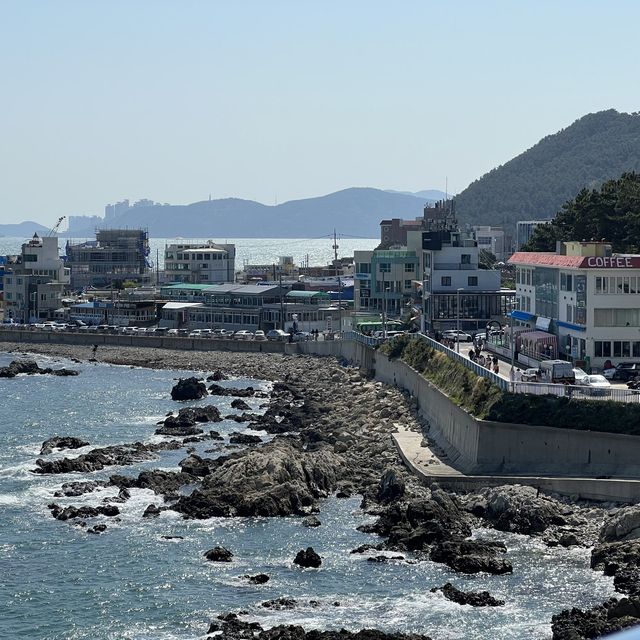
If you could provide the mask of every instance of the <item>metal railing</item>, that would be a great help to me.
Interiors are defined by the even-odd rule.
[[[546,383],[522,382],[513,382],[513,392],[537,395],[552,395],[574,399],[607,400],[618,402],[625,402],[640,403],[640,391],[636,390],[619,388],[593,387],[578,385],[570,385]]]

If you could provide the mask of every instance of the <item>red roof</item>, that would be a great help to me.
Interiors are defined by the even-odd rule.
[[[510,264],[523,265],[560,267],[571,268],[581,268],[585,259],[583,256],[569,256],[546,252],[515,252],[508,261]]]

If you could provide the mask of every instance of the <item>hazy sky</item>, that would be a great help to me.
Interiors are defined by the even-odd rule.
[[[640,111],[637,31],[640,20],[640,3],[634,1],[512,1],[236,0],[47,0],[0,0],[0,223],[32,219],[52,227],[58,215],[102,213],[106,202],[146,197],[175,204],[233,195],[269,203],[319,195],[351,186],[415,190],[434,188],[458,192],[479,176],[589,112],[610,108],[626,111]]]

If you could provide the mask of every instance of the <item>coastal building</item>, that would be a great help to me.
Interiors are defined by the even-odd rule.
[[[157,305],[152,301],[123,301],[93,300],[95,301],[77,303],[70,306],[68,310],[68,319],[81,321],[87,325],[96,325],[103,324],[119,326],[145,326],[157,323]]]
[[[516,250],[520,251],[523,246],[528,242],[536,228],[539,226],[547,224],[551,222],[552,221],[548,219],[544,220],[517,221],[516,232]]]
[[[63,294],[69,283],[69,271],[60,257],[57,237],[40,237],[35,233],[33,238],[22,245],[21,255],[9,257],[5,268],[4,283],[5,317],[24,323],[53,318],[55,310],[62,306]]]
[[[515,291],[502,289],[500,271],[483,268],[479,261],[480,247],[472,234],[461,231],[455,216],[455,211],[451,202],[451,206],[425,207],[425,230],[422,234],[422,248],[423,290],[421,331],[434,333],[458,327],[463,331],[472,332],[485,329],[488,323],[494,321],[503,323],[515,296]]]
[[[556,336],[559,356],[600,369],[606,360],[640,360],[640,255],[614,254],[611,245],[605,242],[574,242],[561,243],[557,252],[516,252],[508,262],[516,266],[516,287],[518,310],[513,313],[514,317],[524,329],[543,331]]]
[[[196,284],[211,284],[233,282],[235,277],[235,244],[217,244],[209,241],[203,244],[183,243],[166,245],[164,258],[165,280],[169,282],[182,282]]]
[[[279,328],[301,331],[338,329],[343,311],[337,304],[332,302],[329,294],[321,291],[292,291],[288,287],[277,285],[243,285],[239,284],[199,285],[185,283],[162,286],[160,295],[166,301],[162,307],[160,325],[172,328],[217,328],[236,331],[243,329],[254,331],[258,329],[266,331]]]
[[[295,264],[292,256],[280,256],[277,263],[267,264],[252,264],[245,262],[242,270],[237,275],[236,281],[244,283],[248,283],[262,281],[276,281],[282,278],[285,280],[290,279],[294,280],[298,278],[299,274],[298,268]]]
[[[354,285],[354,312],[358,314],[375,312],[390,317],[400,317],[410,304],[416,289],[415,284],[419,271],[419,259],[414,250],[404,249],[389,249],[385,250],[377,249],[370,251],[354,251],[355,266]]]
[[[70,269],[71,289],[78,290],[91,287],[109,287],[120,288],[126,282],[133,282],[139,284],[148,284],[151,279],[148,233],[141,229],[102,229],[97,231],[95,241],[88,241],[77,244],[66,243],[67,263]]]

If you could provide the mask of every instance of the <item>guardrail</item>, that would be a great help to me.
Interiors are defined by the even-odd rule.
[[[577,385],[571,385],[544,383],[524,382],[513,382],[513,391],[516,393],[523,393],[535,395],[553,395],[561,397],[566,397],[574,399],[607,400],[618,402],[625,402],[640,403],[640,391],[631,389],[592,387]]]

